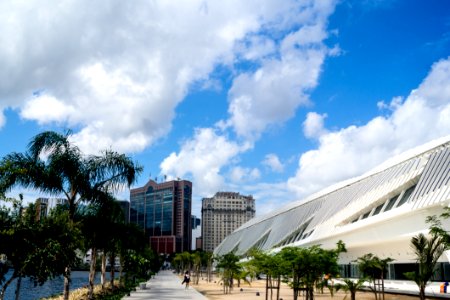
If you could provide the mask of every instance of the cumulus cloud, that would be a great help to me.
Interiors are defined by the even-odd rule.
[[[0,129],[2,128],[6,121],[6,118],[2,110],[0,108]]]
[[[270,168],[270,170],[274,171],[275,172],[283,172],[284,168],[284,166],[281,162],[279,158],[276,154],[271,153],[266,155],[264,160],[263,160],[262,164]]]
[[[324,126],[324,120],[327,116],[327,114],[323,114],[321,115],[314,112],[310,112],[309,114],[308,112],[306,119],[303,124],[303,129],[304,135],[308,138],[318,138],[324,134],[328,132],[327,131]]]
[[[304,197],[335,182],[362,174],[389,158],[428,141],[450,134],[450,64],[450,59],[438,61],[433,65],[430,72],[417,89],[412,91],[406,99],[395,97],[386,106],[393,110],[390,115],[376,117],[363,126],[352,126],[320,135],[318,148],[304,153],[299,160],[299,166],[295,176],[288,180],[288,185],[291,190],[296,191],[299,197]]]
[[[334,9],[335,1],[326,1],[272,2],[265,2],[265,10],[270,11],[261,18],[253,19],[253,27],[245,33],[245,39],[235,42],[234,53],[237,64],[241,61],[249,61],[257,68],[246,69],[242,74],[238,66],[234,70],[236,76],[228,93],[229,105],[229,119],[219,120],[215,126],[220,130],[205,128],[196,132],[195,136],[184,143],[178,153],[172,153],[161,165],[162,172],[176,174],[181,177],[185,174],[194,174],[197,192],[204,195],[216,191],[225,181],[225,175],[219,171],[229,167],[228,175],[231,182],[254,180],[260,176],[259,170],[240,166],[236,163],[237,155],[250,148],[263,132],[271,126],[277,126],[294,116],[298,107],[309,103],[309,91],[316,86],[321,67],[330,50],[322,43],[327,36],[326,28],[327,18]],[[225,154],[219,159],[209,159],[208,154],[218,142],[233,146],[234,151],[217,150]],[[283,170],[283,165],[275,155],[268,155],[264,163],[278,173]],[[231,142],[224,136],[232,129],[238,136],[243,145]],[[202,137],[205,132],[210,132],[211,138],[205,152],[199,151],[205,144]],[[235,29],[236,24],[230,24],[231,28]],[[221,32],[223,37],[230,34]],[[199,161],[195,165],[192,161]]]
[[[0,66],[0,107],[18,109],[22,117],[43,124],[57,123],[80,129],[75,139],[87,152],[94,152],[106,145],[125,152],[137,152],[150,145],[170,131],[176,107],[185,97],[193,83],[210,81],[210,75],[218,65],[232,66],[239,59],[257,60],[270,55],[274,50],[275,44],[272,38],[258,37],[258,32],[276,30],[280,31],[309,23],[318,11],[329,10],[331,6],[328,1],[320,7],[312,8],[310,2],[268,0],[262,6],[260,1],[206,1],[202,0],[170,2],[164,1],[113,2],[61,1],[57,3],[45,1],[9,2],[0,2]],[[270,66],[270,62],[266,62],[266,72],[283,71],[289,77],[303,74],[286,69],[290,61],[299,63],[296,59],[283,55],[283,67]],[[243,44],[254,50],[248,52],[246,58],[238,49]],[[314,34],[305,34],[304,40],[310,40]],[[272,82],[280,86],[279,81],[268,79],[267,83]],[[43,91],[36,97],[32,97],[33,93],[39,90]],[[5,122],[2,112],[0,125]]]
[[[336,55],[338,51],[328,49],[323,42],[327,36],[326,27],[327,18],[334,8],[334,1],[317,1],[303,6],[299,19],[306,22],[282,38],[277,44],[276,55],[270,55],[261,59],[261,65],[253,72],[248,72],[241,74],[234,79],[229,94],[230,103],[229,110],[230,117],[227,123],[240,136],[250,140],[256,140],[270,126],[281,124],[295,115],[296,110],[299,106],[309,104],[308,92],[316,86],[323,62],[327,55]],[[274,52],[271,47],[268,53]],[[256,51],[261,54],[265,51]]]
[[[231,171],[229,176],[231,181],[235,183],[246,182],[255,180],[259,179],[261,175],[260,171],[256,168],[244,168],[240,166],[235,166],[237,167],[233,167]]]
[[[172,152],[160,165],[161,172],[172,177],[192,177],[195,182],[197,195],[208,196],[220,190],[224,185],[223,177],[220,173],[223,167],[229,163],[238,154],[244,151],[248,150],[248,145],[240,145],[231,141],[211,128],[201,128],[196,130],[195,134],[193,138],[184,142],[181,146],[179,153]]]

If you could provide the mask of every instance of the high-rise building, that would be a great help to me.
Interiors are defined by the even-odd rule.
[[[48,216],[50,210],[58,206],[59,205],[66,205],[68,204],[68,200],[64,198],[41,198],[43,197],[36,199],[35,203],[36,209],[36,219],[39,220]]]
[[[126,200],[119,200],[117,201],[122,210],[123,214],[124,214],[124,218],[126,223],[129,223],[129,216],[130,206],[130,202]]]
[[[134,223],[144,230],[146,237],[149,239],[151,248],[161,254],[166,254],[177,253],[191,250],[192,237],[191,216],[192,182],[184,180],[176,180],[160,183],[150,180],[143,187],[131,189],[130,194],[130,223]]]
[[[202,198],[202,246],[204,251],[212,251],[221,243],[224,238],[230,234],[236,229],[248,221],[255,216],[255,199],[251,196],[246,196],[233,192],[218,192],[211,198]]]

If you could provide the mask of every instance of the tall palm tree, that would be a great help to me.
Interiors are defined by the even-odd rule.
[[[94,284],[94,280],[96,272],[96,266],[98,253],[101,253],[102,257],[102,270],[101,268],[102,289],[105,289],[106,277],[105,273],[106,269],[106,254],[110,249],[116,233],[112,230],[116,222],[124,222],[122,212],[120,207],[114,198],[108,197],[110,195],[105,195],[106,197],[104,200],[98,203],[93,203],[89,205],[82,210],[78,210],[76,217],[82,223],[81,227],[84,238],[84,248],[91,251],[90,271],[89,275],[88,296],[89,299],[93,299]],[[119,216],[122,216],[121,220]]]
[[[443,253],[447,249],[445,245],[442,241],[442,237],[436,234],[432,234],[430,238],[427,238],[424,234],[420,233],[419,235],[415,236],[411,239],[411,247],[414,251],[417,260],[418,266],[418,271],[405,273],[406,277],[415,281],[419,288],[419,296],[421,300],[425,298],[425,289],[428,282],[433,276],[435,266],[438,260]]]
[[[136,176],[142,171],[142,167],[134,163],[129,157],[110,150],[105,150],[99,155],[84,156],[77,146],[70,141],[70,131],[65,134],[61,134],[51,131],[47,131],[37,135],[31,140],[25,153],[12,153],[5,156],[0,163],[0,193],[16,186],[36,189],[47,194],[60,197],[62,194],[66,199],[69,207],[68,222],[72,227],[76,208],[80,202],[95,202],[105,193],[113,193],[121,189],[126,185],[130,186],[136,180]],[[64,274],[64,300],[68,300],[69,296],[71,264],[66,267]]]

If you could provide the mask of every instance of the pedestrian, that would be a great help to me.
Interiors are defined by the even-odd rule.
[[[187,289],[189,288],[190,276],[189,271],[186,271],[184,275],[184,280],[183,278],[182,284],[185,283],[185,288]]]

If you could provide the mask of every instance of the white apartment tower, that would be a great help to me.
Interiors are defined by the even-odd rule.
[[[211,198],[202,198],[202,247],[204,251],[212,251],[230,234],[236,229],[251,219],[255,216],[255,201],[252,196],[246,196],[233,192],[218,192]]]

